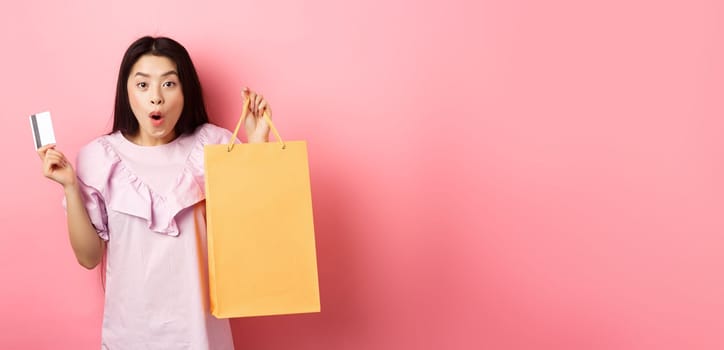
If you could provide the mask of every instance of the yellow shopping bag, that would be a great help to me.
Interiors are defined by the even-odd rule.
[[[233,144],[249,104],[247,99],[240,119],[229,144],[205,145],[206,200],[210,306],[213,315],[220,318],[319,312],[320,307],[311,196],[306,141],[283,142],[267,113],[263,115],[280,142],[255,144]]]

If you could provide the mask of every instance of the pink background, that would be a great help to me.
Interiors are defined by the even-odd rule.
[[[0,14],[0,86],[2,121],[0,223],[0,349],[97,349],[103,300],[98,271],[87,272],[75,262],[66,234],[60,187],[44,179],[33,148],[27,115],[44,110],[52,111],[60,147],[72,158],[84,143],[109,130],[117,68],[126,46],[142,34],[170,35],[188,47],[201,75],[213,121],[230,129],[240,112],[239,91],[247,84],[271,100],[280,131],[288,139],[306,139],[309,145],[323,313],[316,314],[238,319],[232,323],[239,349],[724,349],[724,113],[721,101],[724,91],[724,6],[720,0],[508,1],[340,1],[324,0],[206,1],[25,1],[4,2]]]

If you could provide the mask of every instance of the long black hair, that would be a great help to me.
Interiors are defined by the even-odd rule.
[[[176,136],[192,132],[201,125],[208,122],[208,117],[203,98],[201,85],[195,68],[187,51],[181,44],[174,40],[166,37],[157,37],[145,36],[132,43],[124,54],[119,71],[116,92],[114,112],[114,119],[112,132],[120,131],[126,135],[136,135],[139,130],[139,125],[131,109],[128,96],[127,82],[133,66],[143,55],[150,55],[166,57],[173,61],[176,65],[179,78],[184,98],[184,106],[180,117],[174,129]]]

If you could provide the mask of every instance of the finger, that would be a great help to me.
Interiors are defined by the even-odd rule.
[[[253,95],[252,97],[253,92],[248,87],[244,87],[242,94],[244,102],[245,104],[248,99],[249,103],[247,111],[247,115],[252,114],[253,116]]]
[[[262,116],[263,108],[262,110],[263,95],[259,94],[257,94],[256,99],[256,106],[258,118]]]
[[[50,149],[46,151],[44,155],[44,158],[58,157],[59,155],[60,154],[56,151],[52,149]]]
[[[45,154],[45,159],[63,159],[63,157],[60,153],[51,151]]]
[[[261,104],[260,106],[262,118],[265,115],[269,115],[270,118],[271,116],[271,111],[269,105],[265,99],[264,99]]]
[[[56,147],[56,144],[48,144],[39,148],[38,151],[41,152],[41,151],[44,152],[48,150]]]
[[[43,165],[43,175],[47,177],[50,177],[51,173],[52,175],[54,165],[52,163],[48,162],[44,162]]]
[[[51,155],[59,157],[65,159],[65,155],[61,152],[55,149],[49,149],[46,154],[46,157]]]
[[[262,98],[262,100],[260,104],[260,113],[263,118],[264,113],[265,114],[268,114],[270,118],[271,116],[271,110],[270,105],[267,101],[266,99]]]
[[[56,168],[60,168],[61,167],[59,163],[58,164],[58,159],[52,159],[51,157],[47,157],[43,164],[43,172],[45,176],[47,176],[51,175]]]
[[[247,88],[245,91],[246,96],[245,97],[245,101],[247,100],[249,101],[248,108],[248,113],[254,114],[253,113],[253,92]]]
[[[65,160],[61,157],[57,155],[47,155],[45,159],[44,163],[46,167],[54,168],[56,167],[61,168],[65,166],[67,164]]]
[[[46,154],[46,158],[49,158],[55,160],[59,166],[65,166],[69,163],[67,159],[63,153],[54,149],[50,149]]]
[[[251,92],[251,94],[250,105],[254,116],[257,116],[258,114],[257,101],[257,95],[255,92]]]
[[[58,153],[61,157],[65,159],[66,158],[63,152],[59,151],[54,149],[53,151]]]
[[[39,148],[37,151],[37,153],[41,159],[42,160],[45,156],[46,152],[51,149],[55,148],[56,145],[54,144],[49,144]]]

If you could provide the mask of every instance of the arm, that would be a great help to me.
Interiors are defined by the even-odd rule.
[[[63,154],[55,149],[55,145],[48,145],[39,149],[38,154],[43,162],[43,174],[48,178],[61,184],[64,189],[67,205],[67,217],[70,242],[78,262],[87,269],[91,269],[98,265],[103,255],[104,243],[97,233],[91,222],[81,194],[80,186],[74,170]]]
[[[102,258],[104,247],[103,241],[99,236],[96,230],[92,225],[83,201],[81,193],[76,180],[75,184],[64,187],[67,206],[67,222],[70,242],[78,262],[84,267],[88,269],[92,269],[98,265]]]

